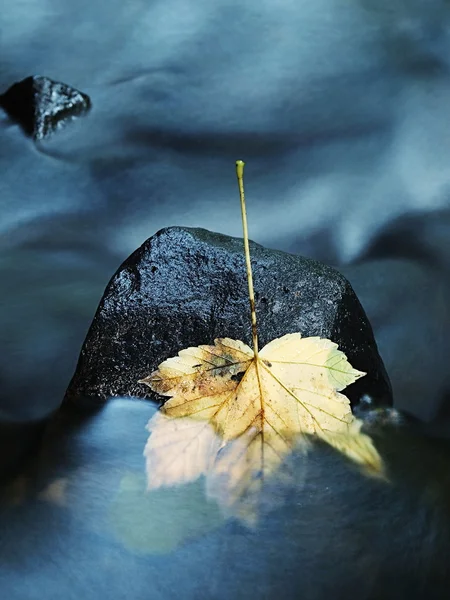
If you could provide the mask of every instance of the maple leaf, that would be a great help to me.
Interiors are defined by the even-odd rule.
[[[158,411],[149,422],[147,428],[151,434],[146,445],[144,452],[147,461],[148,489],[156,489],[160,487],[194,482],[202,475],[206,475],[211,469],[222,444],[220,440],[209,423],[186,418],[182,419],[172,419]]]
[[[227,515],[237,516],[248,524],[254,523],[264,504],[264,512],[278,504],[278,498],[274,501],[271,494],[260,495],[263,483],[260,471],[261,467],[261,458],[258,446],[259,434],[255,428],[251,428],[233,440],[225,441],[219,437],[209,422],[195,420],[191,418],[173,418],[158,412],[149,422],[148,429],[151,433],[144,451],[147,475],[147,490],[151,491],[180,484],[191,484],[201,477],[205,478],[206,497],[210,500],[214,500]],[[283,483],[290,482],[290,475],[282,477],[277,473],[277,490]],[[299,484],[299,473],[297,469],[295,476],[297,487]]]
[[[145,449],[149,489],[193,481],[205,475],[208,495],[217,499],[221,505],[248,521],[255,518],[254,504],[265,480],[273,475],[288,454],[299,447],[306,451],[308,447],[308,436],[316,436],[374,474],[382,474],[384,466],[369,436],[361,432],[362,423],[353,416],[348,398],[340,392],[365,374],[353,368],[335,342],[318,337],[303,338],[300,333],[290,333],[268,343],[262,350],[258,350],[257,328],[242,179],[243,165],[238,162],[237,168],[240,191],[252,326],[253,349],[240,341],[224,338],[215,339],[214,345],[204,345],[181,350],[177,356],[164,361],[154,373],[139,381],[168,399],[148,425],[151,435]],[[250,503],[242,502],[250,497]]]
[[[291,333],[270,342],[256,355],[250,347],[241,342],[227,338],[215,340],[214,346],[201,346],[180,351],[178,356],[164,361],[155,372],[140,381],[161,395],[171,397],[161,408],[163,415],[174,418],[188,417],[194,421],[207,421],[225,442],[237,438],[249,430],[254,432],[248,452],[260,457],[260,470],[263,475],[269,475],[302,434],[316,435],[362,464],[368,463],[375,471],[380,470],[379,458],[368,437],[355,428],[349,400],[340,391],[365,374],[352,367],[335,343],[318,337],[302,338],[301,333]],[[344,436],[359,436],[359,441],[348,440],[350,450],[346,453],[346,440]],[[191,424],[191,433],[196,428]],[[159,431],[153,425],[152,431]]]
[[[297,332],[274,340],[262,349],[256,358],[252,349],[244,343],[226,338],[215,340],[215,345],[182,350],[178,355],[163,362],[157,371],[140,381],[161,395],[171,397],[161,409],[164,414],[173,417],[190,417],[194,419],[209,420],[224,439],[233,439],[252,426],[256,426],[267,435],[274,433],[279,438],[300,433],[319,434],[325,431],[342,431],[353,421],[349,400],[338,392],[365,374],[351,367],[346,358],[333,342],[316,337],[304,338]]]

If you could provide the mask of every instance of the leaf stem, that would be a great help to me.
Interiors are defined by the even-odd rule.
[[[248,284],[249,299],[250,303],[252,330],[253,344],[253,349],[256,361],[258,358],[258,342],[257,327],[253,281],[250,256],[247,221],[243,176],[245,163],[241,160],[236,160],[236,172],[238,183],[240,196],[244,243]]]

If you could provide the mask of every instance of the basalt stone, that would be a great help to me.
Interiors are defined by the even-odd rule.
[[[161,230],[148,240],[125,261],[108,284],[82,349],[77,368],[67,392],[65,402],[83,406],[101,403],[114,396],[155,397],[149,389],[137,381],[149,374],[164,360],[186,347],[212,343],[216,337],[230,337],[251,344],[251,329],[244,254],[242,240],[200,229],[172,227]],[[371,326],[358,299],[347,280],[336,270],[313,260],[273,250],[251,243],[251,250],[260,346],[289,332],[300,332],[304,336],[319,336],[331,339],[344,351],[354,367],[368,374],[345,390],[354,406],[365,394],[371,397],[373,406],[388,406],[393,404],[390,383],[376,345]]]
[[[54,81],[46,77],[32,76],[12,85],[0,98],[0,105],[13,120],[20,124],[26,134],[32,137],[37,141],[41,140],[49,136],[75,117],[84,115],[89,111],[91,104],[89,97],[85,94],[63,83]]]

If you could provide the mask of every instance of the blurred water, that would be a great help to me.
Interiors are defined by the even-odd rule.
[[[69,599],[97,600],[105,596],[113,600],[152,598],[159,600],[183,599],[244,600],[250,597],[320,600],[331,597],[344,600],[356,589],[361,600],[408,598],[442,600],[448,597],[449,476],[448,471],[449,445],[426,440],[413,432],[386,431],[375,440],[388,464],[390,482],[364,476],[358,467],[324,446],[315,447],[307,456],[293,454],[283,470],[285,475],[266,486],[261,498],[271,509],[252,526],[225,518],[215,503],[206,499],[204,481],[146,492],[142,451],[147,433],[142,425],[154,415],[156,408],[147,402],[116,398],[92,415],[62,414],[53,424],[31,471],[21,475],[9,488],[0,489],[0,583],[4,596],[12,600]]]
[[[64,0],[0,0],[0,89],[34,73],[69,83],[92,96],[92,114],[37,147],[2,115],[0,121],[0,250],[1,418],[24,420],[45,415],[58,405],[75,365],[78,351],[106,282],[123,259],[156,230],[167,225],[199,226],[241,236],[234,168],[235,158],[247,160],[246,181],[251,238],[260,243],[343,265],[369,313],[400,404],[426,419],[434,417],[447,390],[449,238],[447,234],[450,173],[449,7],[445,1],[297,0],[228,0],[185,2],[181,0],[68,2]],[[388,256],[405,262],[386,262],[376,242],[389,236]]]
[[[161,0],[0,0],[0,92],[27,75],[39,74],[61,80],[91,95],[92,113],[37,147],[0,111],[0,468],[11,466],[40,432],[37,420],[57,409],[76,364],[78,352],[107,281],[125,257],[159,228],[170,225],[198,226],[241,236],[234,160],[245,159],[250,236],[262,244],[315,257],[340,267],[353,284],[369,316],[393,384],[397,405],[426,420],[438,420],[439,433],[450,433],[442,418],[449,389],[450,151],[450,6],[445,0]],[[275,485],[268,490],[268,506],[284,503],[252,531],[235,522],[225,521],[217,507],[208,503],[198,485],[145,495],[145,424],[156,410],[151,404],[116,398],[95,415],[60,415],[45,436],[34,465],[0,494],[0,590],[10,600],[101,598],[250,598],[301,598],[347,597],[356,590],[360,598],[447,598],[446,581],[448,534],[448,445],[405,432],[375,440],[390,464],[391,484],[368,479],[337,456],[322,449],[307,463],[295,464],[293,489]]]

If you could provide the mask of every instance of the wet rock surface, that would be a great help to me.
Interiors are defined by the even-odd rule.
[[[21,81],[14,84],[0,97],[0,106],[4,109],[11,119],[20,124],[25,133],[36,141],[43,140],[65,125],[75,117],[84,115],[88,112],[91,106],[90,98],[85,94],[64,83],[54,81],[46,77],[38,76],[30,76]]]
[[[64,401],[81,405],[101,403],[114,396],[151,397],[151,391],[137,381],[148,375],[162,361],[186,347],[212,343],[216,337],[230,337],[251,344],[251,333],[244,254],[242,240],[201,229],[172,227],[161,230],[148,240],[125,261],[108,284],[82,349],[77,368]],[[287,333],[299,331],[304,336],[318,336],[330,338],[344,351],[353,366],[368,374],[345,391],[354,406],[364,394],[371,397],[373,406],[391,405],[392,401],[390,384],[376,345],[370,324],[359,301],[347,280],[335,270],[316,261],[273,250],[251,243],[251,250],[260,346]]]

